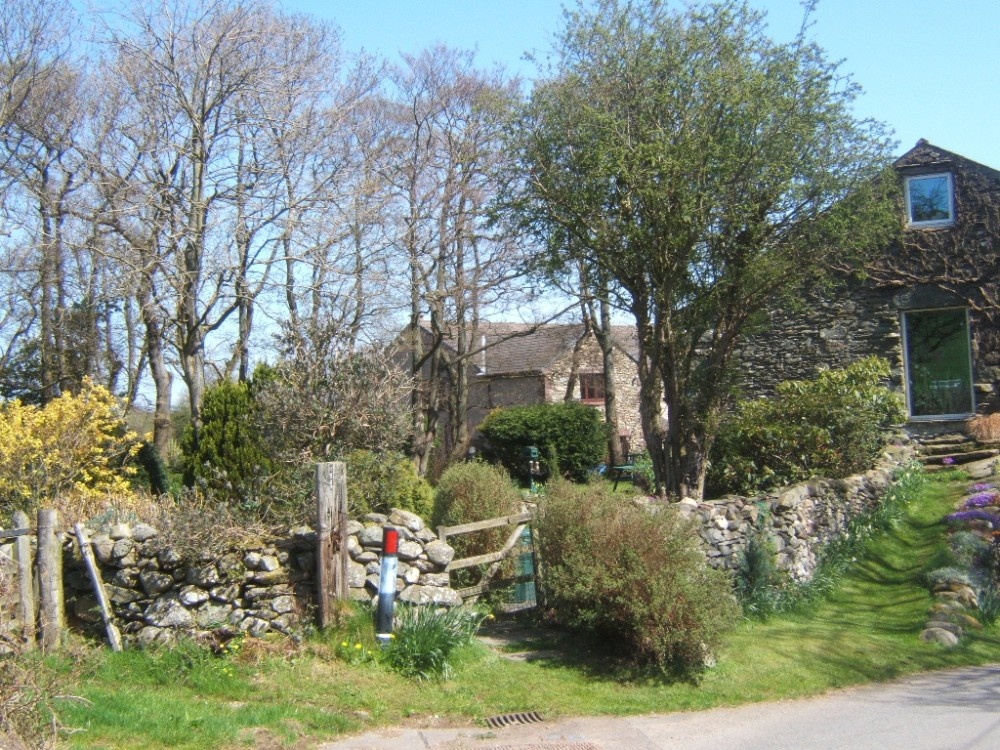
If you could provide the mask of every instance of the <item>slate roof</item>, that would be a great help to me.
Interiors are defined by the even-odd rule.
[[[481,322],[477,331],[476,350],[482,346],[482,336],[487,341],[485,350],[475,355],[472,360],[478,374],[489,375],[543,374],[571,353],[584,331],[583,324],[553,324],[535,325],[523,323],[492,322]],[[634,326],[615,326],[612,331],[619,349],[635,360],[637,356],[637,343]],[[448,340],[445,345],[454,352],[454,340]]]
[[[1000,171],[951,151],[944,149],[929,142],[925,139],[920,139],[914,147],[899,157],[893,165],[896,169],[904,172],[914,169],[936,169],[960,167],[964,169],[979,172],[995,180],[1000,179]]]

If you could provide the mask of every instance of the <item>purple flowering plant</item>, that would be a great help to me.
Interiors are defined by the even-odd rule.
[[[975,483],[970,487],[970,492],[976,493],[988,491],[996,489],[994,485],[990,483]]]
[[[955,458],[951,456],[947,456],[942,459],[941,463],[946,466],[952,466],[955,462]]]
[[[994,491],[982,491],[968,497],[963,503],[962,508],[966,510],[978,508],[982,508],[998,504],[1000,500],[1000,494]]]
[[[1000,529],[1000,515],[980,509],[972,509],[953,513],[947,516],[948,523],[957,523],[971,521],[984,521],[989,522],[994,529]]]

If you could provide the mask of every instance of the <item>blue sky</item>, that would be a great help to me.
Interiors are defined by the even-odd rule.
[[[865,90],[855,113],[887,122],[899,141],[898,154],[910,149],[920,138],[1000,170],[1000,3],[996,0],[875,0],[820,0],[810,34],[834,60],[843,60],[842,71],[850,73]],[[526,51],[545,52],[562,20],[562,0],[285,0],[283,7],[329,19],[341,28],[345,45],[350,50],[366,49],[394,61],[400,52],[415,52],[439,42],[461,49],[476,49],[479,65],[499,63],[530,80],[535,66],[522,60]],[[798,0],[751,0],[751,5],[766,11],[772,36],[779,41],[790,41],[800,26],[802,11]]]

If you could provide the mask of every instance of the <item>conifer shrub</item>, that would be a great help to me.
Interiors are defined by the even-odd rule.
[[[890,374],[888,362],[876,357],[869,357],[842,369],[824,371],[814,380],[785,382],[779,385],[775,397],[742,401],[723,421],[713,448],[708,480],[711,491],[750,494],[816,476],[842,477],[870,468],[884,447],[887,433],[892,426],[906,420],[902,396],[884,385]]]
[[[623,502],[598,485],[575,486],[565,482],[551,483],[540,502],[536,526],[536,544],[545,604],[557,622],[591,632],[637,663],[687,675],[701,670],[720,643],[722,636],[737,620],[739,609],[732,592],[732,578],[728,573],[710,568],[699,544],[696,527],[671,506],[642,506]]]
[[[209,494],[213,498],[247,511],[255,511],[267,507],[270,499],[266,492],[269,481],[274,473],[274,467],[262,439],[259,427],[258,408],[249,384],[225,381],[206,389],[202,404],[201,418],[202,424],[197,436],[190,426],[186,429],[180,442],[186,482]]]
[[[596,408],[576,402],[562,402],[510,407],[493,410],[478,428],[489,444],[487,455],[501,463],[513,476],[526,476],[526,466],[523,450],[529,446],[537,447],[543,456],[553,464],[549,469],[576,480],[583,480],[590,470],[603,460],[607,452],[608,438],[607,427]]]
[[[426,521],[431,520],[434,510],[434,490],[426,480],[419,476],[414,462],[402,453],[394,451],[378,452],[363,449],[349,452],[345,458],[348,474],[348,497],[351,515],[358,517],[370,512],[389,513],[394,507],[417,514]]]

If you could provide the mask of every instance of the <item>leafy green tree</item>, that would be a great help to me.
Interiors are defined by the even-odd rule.
[[[639,379],[643,431],[653,464],[658,491],[695,496],[703,494],[707,455],[733,380],[734,355],[744,334],[759,331],[769,309],[790,303],[805,284],[821,282],[832,256],[843,266],[899,229],[891,203],[892,181],[877,179],[888,163],[892,145],[880,123],[856,120],[850,108],[860,89],[803,32],[789,44],[769,39],[762,14],[735,0],[672,9],[659,0],[600,0],[566,13],[566,24],[557,41],[547,77],[537,82],[516,138],[521,168],[508,204],[515,218],[549,251],[542,256],[551,270],[581,264],[610,279],[612,302],[634,319],[639,335]]]

